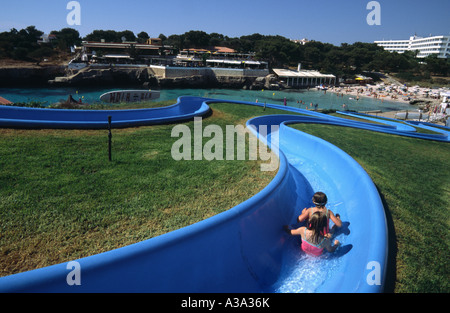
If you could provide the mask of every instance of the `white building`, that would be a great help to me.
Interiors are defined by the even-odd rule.
[[[302,70],[299,63],[297,71],[288,69],[273,69],[273,71],[278,77],[280,79],[285,82],[287,86],[303,88],[306,87],[314,87],[320,85],[336,85],[336,76],[329,74],[323,74],[317,71],[313,70]]]
[[[49,43],[56,40],[57,39],[56,35],[50,34],[42,34],[37,42],[39,44],[45,43]]]
[[[411,36],[409,40],[391,40],[375,41],[376,44],[382,47],[386,50],[390,52],[394,52],[403,53],[406,51],[417,51],[417,58],[423,58],[435,54],[439,58],[450,58],[450,36],[435,36],[425,37]]]
[[[305,45],[307,43],[311,41],[305,38],[304,38],[300,40],[296,39],[291,39],[292,42],[297,43],[301,45]]]

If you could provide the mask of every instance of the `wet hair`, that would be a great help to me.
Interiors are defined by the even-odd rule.
[[[308,224],[307,229],[313,231],[313,235],[311,239],[312,243],[316,244],[319,243],[320,239],[324,236],[323,233],[324,228],[327,226],[327,217],[325,213],[319,211],[315,211],[317,212],[313,213],[310,219]]]
[[[325,193],[321,192],[316,192],[313,196],[312,200],[314,204],[318,207],[323,207],[326,205],[327,201],[327,197]]]

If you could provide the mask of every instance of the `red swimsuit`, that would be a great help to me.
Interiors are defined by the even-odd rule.
[[[305,253],[316,256],[320,256],[323,252],[324,247],[320,247],[326,238],[323,238],[321,242],[320,243],[316,245],[306,240],[306,229],[305,227],[304,238],[302,238],[301,248]]]

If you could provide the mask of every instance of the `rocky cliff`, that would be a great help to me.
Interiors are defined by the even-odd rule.
[[[4,67],[0,68],[0,86],[6,87],[39,86],[43,86],[48,85],[48,81],[65,74],[66,66],[45,66],[41,67],[37,66],[29,67]]]
[[[256,90],[261,89],[279,89],[276,78],[272,75],[265,77],[257,77],[214,75],[195,75],[179,77],[173,77],[165,78],[158,75],[150,68],[146,67],[140,68],[127,68],[111,67],[95,68],[89,67],[76,71],[69,70],[64,66],[47,66],[45,67],[21,67],[0,68],[0,84],[3,86],[12,86],[16,87],[29,86],[96,86],[121,87],[130,86],[142,86],[150,88],[160,87],[163,88],[215,88],[252,89]]]
[[[146,83],[154,86],[157,82],[155,78],[147,68],[121,68],[113,67],[111,68],[87,68],[74,72],[67,70],[66,75],[55,78],[49,81],[49,84],[57,86],[125,86],[129,85],[132,86],[141,85]]]

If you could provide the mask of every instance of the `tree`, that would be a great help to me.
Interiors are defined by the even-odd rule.
[[[28,53],[28,49],[21,47],[17,47],[12,51],[11,56],[13,59],[20,60],[26,60],[27,58]]]
[[[125,41],[129,41],[133,42],[137,40],[137,39],[133,32],[129,30],[125,30],[125,31],[118,32],[117,35],[120,39],[118,42],[122,42],[124,37]]]
[[[202,31],[192,31],[192,30],[184,34],[185,38],[185,43],[187,47],[192,48],[199,48],[206,47],[209,45],[210,37],[206,32]]]
[[[85,36],[84,40],[89,41],[96,41],[98,42],[102,40],[105,40],[105,42],[117,42],[117,32],[112,30],[94,30],[93,32]],[[120,36],[119,39],[120,41]]]
[[[438,75],[447,76],[450,71],[450,63],[449,59],[438,58],[436,54],[434,54],[427,56],[424,60],[425,64],[425,69],[431,73]]]
[[[146,43],[149,38],[150,38],[147,32],[141,31],[143,32],[140,32],[137,36],[137,42],[140,43]]]
[[[170,35],[167,39],[168,44],[171,45],[176,49],[177,49],[181,50],[185,48],[185,36],[183,35]]]
[[[57,45],[60,50],[65,50],[70,49],[70,47],[81,44],[81,40],[80,35],[78,31],[72,28],[64,28],[59,31],[53,31],[49,34],[55,35],[56,37]]]
[[[28,53],[27,56],[27,57],[32,59],[38,62],[38,63],[44,59],[44,58],[49,57],[55,54],[55,49],[54,51],[51,47],[45,46],[43,46],[39,48]]]
[[[163,34],[162,33],[157,37],[161,39],[163,46],[164,44],[167,39],[167,37]]]
[[[28,26],[28,27],[19,31],[16,29],[11,29],[10,32],[4,32],[0,34],[0,46],[3,51],[0,54],[9,57],[19,60],[28,60],[28,54],[34,50],[38,49],[40,47],[37,42],[41,36],[42,36],[43,32],[36,29],[35,26]]]
[[[211,33],[210,35],[209,46],[221,46],[224,44],[225,40],[225,39],[224,35],[216,33]]]
[[[323,57],[321,52],[317,46],[307,43],[305,46],[304,51],[304,56],[306,63],[314,67],[314,65],[319,63],[322,59]]]
[[[26,40],[30,42],[35,42],[44,34],[43,32],[36,29],[35,26],[29,26],[24,30],[20,30],[23,31],[24,31],[25,37]]]
[[[87,35],[84,39],[84,40],[89,41],[99,41],[103,40],[106,42],[122,42],[122,38],[125,38],[125,41],[136,41],[136,37],[132,31],[127,30],[119,32],[112,30],[94,30],[93,32]]]
[[[255,34],[244,36],[239,37],[241,51],[244,52],[255,52],[256,50],[256,45],[259,41],[266,40],[265,36],[262,35],[258,33],[253,33]]]

